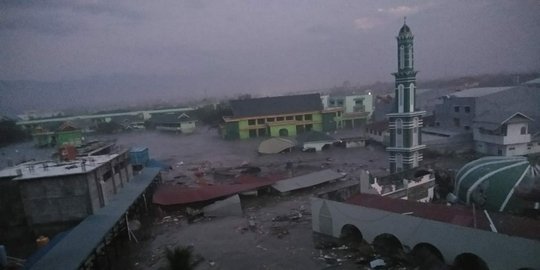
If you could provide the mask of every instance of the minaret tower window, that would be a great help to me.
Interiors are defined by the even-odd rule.
[[[403,147],[403,123],[401,119],[397,119],[396,122],[396,136],[395,134],[396,147]]]
[[[401,45],[399,51],[399,67],[400,69],[404,69],[405,63],[404,64],[405,60],[405,54],[404,47],[405,46]]]
[[[408,45],[408,67],[412,69],[413,67],[413,49],[412,45]]]
[[[409,111],[412,112],[414,111],[415,103],[415,91],[414,87],[415,87],[413,83],[412,82],[409,86]]]
[[[399,113],[403,113],[404,109],[404,87],[401,83],[398,87],[398,111]]]

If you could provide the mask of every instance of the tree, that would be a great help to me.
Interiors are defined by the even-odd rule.
[[[166,248],[165,254],[169,265],[169,270],[189,270],[194,269],[195,266],[192,249],[188,247],[176,247],[173,249]]]
[[[5,145],[26,140],[28,136],[20,127],[16,125],[15,121],[11,120],[0,120],[0,145]]]

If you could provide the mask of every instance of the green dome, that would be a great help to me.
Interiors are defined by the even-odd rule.
[[[516,203],[516,199],[514,195],[514,190],[517,186],[525,181],[530,181],[533,174],[533,169],[526,157],[497,157],[484,157],[473,161],[463,166],[456,175],[454,193],[460,201],[469,204],[475,203],[489,210],[500,211],[508,210]]]

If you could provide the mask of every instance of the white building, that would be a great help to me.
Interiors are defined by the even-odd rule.
[[[484,154],[491,155],[508,156],[525,155],[539,152],[540,148],[537,142],[531,140],[531,135],[529,131],[529,123],[534,120],[522,113],[518,112],[514,113],[510,113],[502,111],[494,112],[495,111],[479,116],[475,118],[473,126],[474,127],[473,134],[475,151]]]
[[[367,94],[357,95],[336,96],[332,95],[325,95],[321,96],[324,109],[333,108],[343,108],[343,113],[338,124],[338,128],[354,128],[359,127],[367,122],[370,118],[374,110],[373,103],[373,96],[369,90]]]

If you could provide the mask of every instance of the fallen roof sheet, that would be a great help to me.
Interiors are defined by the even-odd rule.
[[[176,185],[162,185],[157,188],[153,196],[153,203],[166,206],[185,204],[206,201],[220,198],[239,193],[271,185],[283,178],[279,176],[257,177],[255,178],[244,175],[239,178],[239,184],[214,185],[193,187],[188,187]]]
[[[261,142],[258,148],[258,152],[262,154],[274,154],[279,153],[290,148],[294,147],[296,144],[293,140],[284,138],[271,138]]]
[[[272,187],[282,193],[300,189],[317,185],[344,177],[344,175],[336,172],[330,169],[312,173],[279,181],[272,185]]]
[[[243,213],[241,205],[240,197],[236,194],[223,200],[218,201],[203,208],[203,212],[205,216],[213,216],[217,217],[222,216],[242,216]]]

